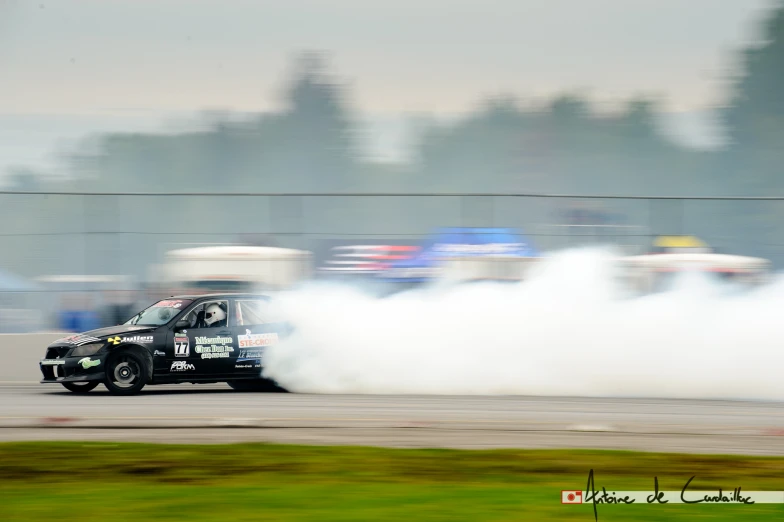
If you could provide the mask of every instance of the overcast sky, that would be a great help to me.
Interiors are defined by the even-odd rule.
[[[241,110],[261,110],[276,104],[292,55],[303,48],[331,51],[336,73],[349,80],[357,108],[376,113],[404,111],[462,112],[484,95],[510,91],[523,97],[581,88],[604,98],[620,98],[644,91],[665,96],[672,111],[706,108],[721,98],[721,79],[733,50],[758,36],[755,32],[762,8],[771,4],[768,0],[187,0],[0,0],[0,112],[89,112],[120,109],[185,110],[219,107]]]

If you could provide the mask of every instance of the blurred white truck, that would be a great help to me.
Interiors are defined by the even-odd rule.
[[[164,264],[157,267],[157,280],[164,286],[174,291],[186,291],[198,293],[236,291],[269,291],[282,290],[312,277],[313,272],[311,251],[272,247],[240,246],[207,246],[166,251]]]
[[[664,287],[674,274],[682,272],[693,271],[714,274],[725,280],[736,282],[748,288],[767,282],[771,274],[772,264],[770,260],[755,257],[717,253],[703,241],[693,236],[660,236],[655,239],[652,252],[642,255],[624,257],[620,259],[628,281],[635,290],[645,293],[652,292]]]

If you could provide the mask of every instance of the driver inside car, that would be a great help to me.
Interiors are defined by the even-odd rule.
[[[227,326],[227,315],[225,310],[217,303],[214,303],[207,306],[204,315],[204,321],[207,327],[223,327]]]

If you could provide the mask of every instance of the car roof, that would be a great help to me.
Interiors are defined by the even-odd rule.
[[[255,293],[212,293],[210,294],[186,295],[178,295],[167,297],[166,300],[173,299],[187,299],[194,300],[214,298],[224,298],[245,297],[269,299],[271,297],[267,294]]]

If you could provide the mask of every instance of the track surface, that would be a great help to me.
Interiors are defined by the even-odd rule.
[[[315,444],[342,444],[404,447],[501,448],[593,448],[704,453],[784,455],[784,403],[675,400],[502,397],[323,395],[238,393],[223,385],[186,385],[149,387],[136,397],[113,397],[102,386],[84,396],[75,395],[56,385],[0,385],[0,440],[88,440],[211,443],[250,441]]]

